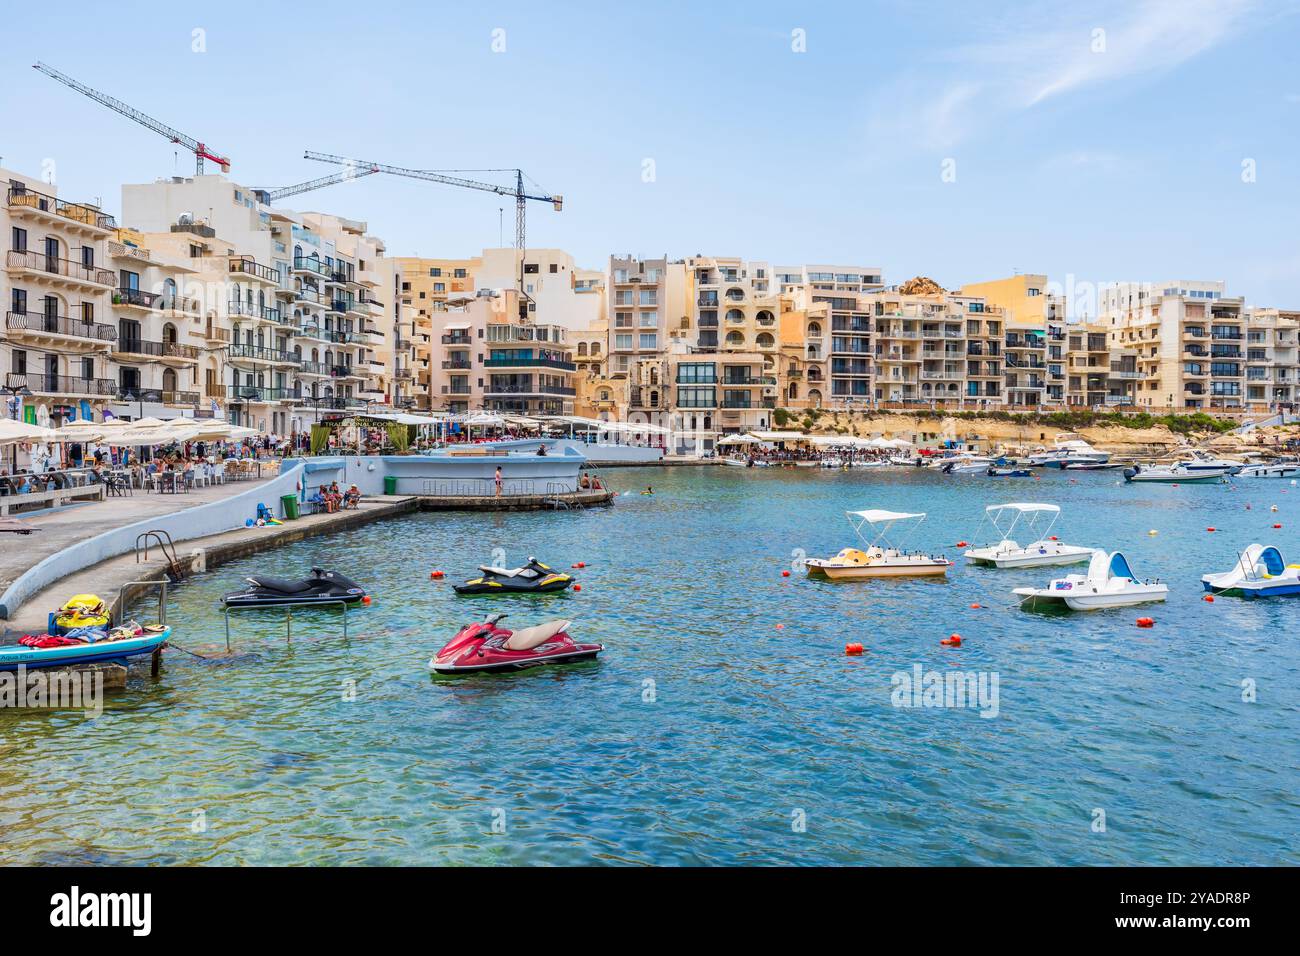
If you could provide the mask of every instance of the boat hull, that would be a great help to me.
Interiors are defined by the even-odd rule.
[[[1167,599],[1167,587],[1153,587],[1116,593],[1088,593],[1053,591],[1044,589],[1016,588],[1013,593],[1022,598],[1022,605],[1032,606],[1036,604],[1063,606],[1074,611],[1088,611],[1161,602]]]
[[[937,562],[916,562],[894,565],[889,564],[838,566],[822,564],[817,565],[809,564],[807,573],[811,576],[823,576],[831,580],[857,580],[884,577],[927,576],[938,576],[945,575],[950,563]]]
[[[119,641],[82,644],[51,648],[30,648],[19,645],[0,647],[0,671],[12,671],[21,666],[30,669],[110,662],[124,662],[133,657],[151,654],[165,644],[171,632],[170,627],[160,632]]]
[[[1052,552],[1030,552],[1025,549],[1021,551],[1001,554],[982,553],[975,551],[966,553],[967,559],[974,565],[1001,569],[1072,565],[1089,561],[1093,553],[1093,549],[1082,549],[1077,552],[1070,551]]]

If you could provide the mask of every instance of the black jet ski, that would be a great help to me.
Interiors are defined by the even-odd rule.
[[[499,594],[537,594],[561,592],[575,582],[571,575],[556,572],[530,555],[527,565],[519,568],[508,569],[480,566],[481,575],[454,587],[455,592],[462,595]]]
[[[367,598],[366,590],[350,579],[336,572],[313,567],[311,577],[296,581],[258,575],[245,578],[249,585],[245,590],[227,594],[222,601],[228,607],[248,607],[306,605],[343,601],[355,604]]]

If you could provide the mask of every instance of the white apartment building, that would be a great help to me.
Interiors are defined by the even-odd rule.
[[[522,304],[531,320],[574,330],[586,329],[605,317],[605,275],[604,271],[580,269],[570,254],[558,249],[526,249],[523,254],[522,277]],[[514,248],[483,249],[480,264],[474,275],[476,289],[516,289],[519,285],[519,255]]]

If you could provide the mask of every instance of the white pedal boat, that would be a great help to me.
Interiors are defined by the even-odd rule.
[[[1024,607],[1063,605],[1072,610],[1084,611],[1127,606],[1167,600],[1168,586],[1158,581],[1144,581],[1134,576],[1125,557],[1119,552],[1109,553],[1099,550],[1093,555],[1086,574],[1073,574],[1051,581],[1046,588],[1016,588],[1013,593],[1020,597]]]
[[[1067,565],[1089,561],[1094,553],[1092,548],[1066,544],[1051,537],[1050,532],[1060,515],[1060,506],[1035,503],[1010,503],[988,506],[985,510],[985,517],[989,519],[1000,536],[998,543],[965,551],[964,557],[974,565],[1007,568]],[[1022,547],[1010,537],[1022,517],[1028,531],[1036,536],[1036,540]],[[1039,531],[1037,524],[1049,516],[1048,524]],[[1012,516],[1004,527],[1008,515]]]

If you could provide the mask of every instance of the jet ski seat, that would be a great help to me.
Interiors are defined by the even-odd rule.
[[[517,651],[530,650],[544,643],[551,638],[567,629],[572,622],[568,620],[555,620],[544,624],[514,631],[505,644],[506,648]]]
[[[506,569],[487,566],[479,566],[479,570],[484,573],[504,577],[522,577],[526,578],[535,577],[536,573],[532,569],[527,567],[512,569]]]
[[[270,577],[247,577],[247,581],[256,587],[283,594],[296,594],[310,590],[314,583],[310,581],[292,581]]]

